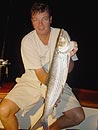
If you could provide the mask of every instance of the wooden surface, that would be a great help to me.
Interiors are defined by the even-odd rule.
[[[81,89],[75,88],[74,88],[73,91],[77,98],[80,102],[80,103],[83,107],[98,108],[98,90]],[[13,82],[6,82],[8,83],[3,83],[0,89],[0,99],[3,99],[6,95],[13,87],[15,83]]]
[[[98,90],[94,90],[84,89],[80,89],[74,88],[73,91],[77,98],[80,102],[80,104],[84,107],[97,108],[98,110]]]
[[[13,82],[5,82],[7,83],[2,83],[0,86],[0,99],[3,99],[7,94],[13,87],[15,83]]]

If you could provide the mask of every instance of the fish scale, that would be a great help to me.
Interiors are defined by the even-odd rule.
[[[59,34],[58,39],[56,44],[56,48],[55,48],[53,57],[50,70],[49,74],[49,78],[47,86],[47,92],[44,105],[44,110],[42,116],[38,121],[33,127],[29,128],[29,130],[35,130],[40,127],[43,126],[44,130],[49,130],[48,123],[48,117],[51,113],[52,112],[54,107],[56,103],[56,102],[62,93],[63,89],[67,79],[69,63],[70,61],[70,51],[73,49],[74,45],[74,44],[70,42],[68,36],[64,30],[65,29],[61,29]]]

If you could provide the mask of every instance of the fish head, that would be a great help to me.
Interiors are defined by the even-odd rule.
[[[60,34],[58,38],[57,49],[60,53],[65,53],[72,50],[74,46],[75,45],[71,44],[70,40],[67,33],[66,33],[64,29],[61,29]]]

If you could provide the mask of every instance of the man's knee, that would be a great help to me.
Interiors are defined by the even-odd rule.
[[[7,118],[8,117],[10,112],[8,111],[10,110],[6,109],[6,107],[4,105],[0,104],[0,118],[5,117],[3,118]]]
[[[85,116],[84,112],[79,112],[81,113],[76,113],[74,120],[75,121],[77,125],[81,123],[85,118]]]
[[[78,108],[76,112],[74,114],[73,119],[76,124],[77,125],[81,123],[85,118],[85,114],[82,108]]]
[[[5,118],[10,117],[8,116],[15,114],[13,113],[17,113],[15,112],[19,109],[14,105],[15,104],[10,101],[5,99],[0,103],[0,118]],[[17,108],[17,109],[16,110],[16,108]]]
[[[68,119],[72,120],[75,124],[76,125],[80,124],[85,118],[85,114],[82,108],[80,107],[76,107],[78,108],[74,108],[64,113],[64,114]]]

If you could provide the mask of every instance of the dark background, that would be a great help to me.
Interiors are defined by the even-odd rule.
[[[73,71],[69,74],[68,81],[71,87],[90,89],[93,89],[98,90],[97,85],[98,87],[97,78],[97,71],[98,73],[97,64],[97,51],[98,53],[97,44],[97,9],[96,5],[98,5],[93,1],[89,2],[77,1],[73,1],[67,0],[69,1],[59,0],[49,0],[53,8],[53,21],[52,26],[66,29],[70,36],[72,40],[76,40],[78,43],[79,50],[77,53],[79,60],[75,63],[75,67]],[[30,19],[30,10],[31,6],[34,1],[35,0],[1,0],[0,3],[0,53],[4,44],[5,44],[4,54],[3,59],[8,59],[11,64],[10,66],[9,64],[9,75],[7,79],[6,78],[4,74],[4,70],[2,70],[2,82],[10,81],[14,81],[17,76],[21,76],[21,75],[24,71],[23,65],[21,60],[20,51],[20,44],[21,40],[25,34],[32,30],[32,27]]]

